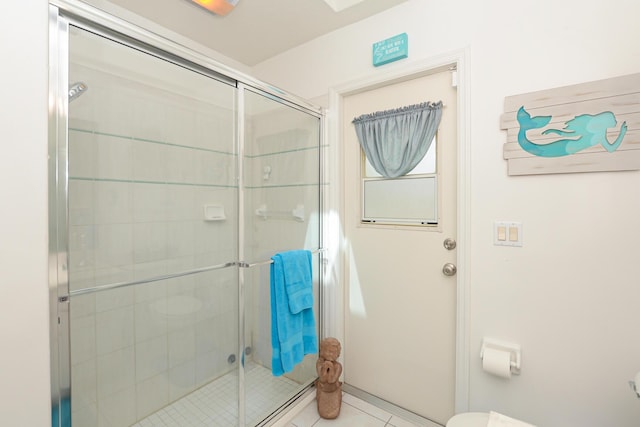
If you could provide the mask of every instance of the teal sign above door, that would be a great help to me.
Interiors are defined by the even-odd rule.
[[[393,37],[374,43],[372,49],[373,65],[377,67],[397,60],[407,58],[408,56],[408,37],[406,33],[402,33]]]

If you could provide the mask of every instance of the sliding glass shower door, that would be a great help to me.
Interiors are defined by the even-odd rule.
[[[238,271],[233,262],[238,258],[238,206],[236,122],[236,86],[196,72],[71,25],[69,33],[69,81],[71,89],[83,90],[69,101],[68,136],[69,271],[72,414],[74,426],[131,425],[217,379],[226,378],[214,392],[226,398],[218,403],[220,425],[235,425],[238,415]],[[173,425],[181,425],[180,417],[187,419],[194,414],[176,412]]]
[[[320,165],[321,115],[273,94],[167,52],[79,19],[57,16],[54,52],[60,65],[53,78],[65,91],[56,110],[51,192],[52,288],[56,288],[53,328],[53,426],[95,427],[154,426],[262,426],[315,381],[315,355],[309,355],[290,373],[276,377],[271,372],[270,258],[277,252],[296,249],[312,250],[316,323],[320,337],[321,193]]]
[[[248,261],[239,274],[245,293],[245,317],[244,340],[246,361],[244,386],[248,426],[263,419],[294,396],[317,377],[315,364],[318,355],[307,355],[294,371],[276,378],[271,375],[271,335],[272,331],[269,281],[271,256],[277,252],[296,249],[312,250],[315,304],[314,313],[319,314],[319,293],[320,203],[320,176],[319,161],[320,119],[292,105],[286,104],[254,89],[241,87],[243,106],[243,165],[242,206],[244,211],[241,241],[241,258]]]

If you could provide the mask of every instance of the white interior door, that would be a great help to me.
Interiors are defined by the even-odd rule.
[[[443,275],[443,266],[448,263],[456,265],[456,250],[447,250],[442,243],[447,238],[456,239],[456,168],[457,126],[456,88],[452,87],[451,72],[447,70],[344,97],[342,119],[344,175],[343,219],[346,245],[345,292],[344,381],[348,384],[441,424],[454,414],[456,307],[456,277]],[[440,100],[445,104],[437,138],[438,224],[434,226],[397,226],[362,224],[361,219],[361,150],[351,121],[355,117],[372,112],[397,108],[422,102]]]

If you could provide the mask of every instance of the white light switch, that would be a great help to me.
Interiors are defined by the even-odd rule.
[[[522,223],[510,221],[494,221],[494,245],[507,246],[517,246],[519,247],[523,245],[522,240]]]
[[[517,227],[511,226],[509,228],[509,241],[512,242],[518,242],[519,240],[519,231]]]
[[[500,241],[505,241],[506,239],[506,227],[499,225],[497,228],[497,240]]]

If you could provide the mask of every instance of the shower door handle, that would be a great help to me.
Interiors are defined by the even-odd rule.
[[[454,276],[457,272],[457,268],[455,264],[451,263],[446,263],[443,267],[442,271],[445,276]]]

